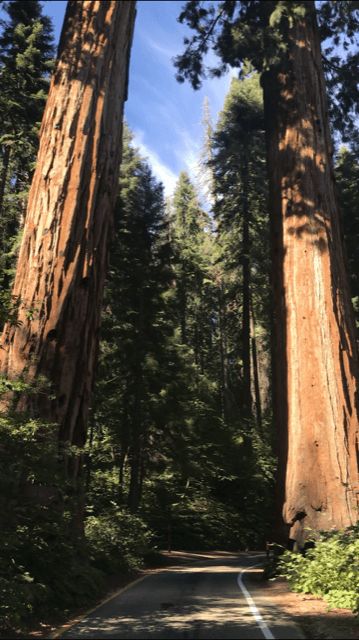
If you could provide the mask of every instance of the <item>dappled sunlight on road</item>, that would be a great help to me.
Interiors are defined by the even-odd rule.
[[[231,573],[238,574],[238,567],[229,566],[221,565],[216,566],[195,566],[191,567],[191,573]],[[188,572],[188,567],[185,566],[176,568],[170,570],[175,573]]]
[[[139,638],[172,639],[182,638],[191,639],[260,639],[264,637],[236,580],[241,570],[259,563],[264,558],[262,556],[241,558],[237,555],[207,559],[190,566],[182,566],[152,574],[132,585],[90,613],[63,633],[62,638]],[[274,638],[299,638],[290,628],[291,620],[268,602],[262,599],[258,604],[265,623],[275,630]]]
[[[254,619],[244,599],[241,599],[239,589],[238,596],[233,598],[221,597],[193,597],[193,601],[187,604],[164,602],[156,610],[149,606],[148,611],[143,608],[132,615],[121,615],[121,609],[119,605],[119,615],[110,617],[105,620],[100,615],[93,615],[89,618],[84,620],[74,629],[67,632],[65,637],[80,638],[84,637],[131,638],[145,638],[149,637],[164,638],[262,638],[263,636]],[[241,627],[241,636],[238,635],[238,627]]]

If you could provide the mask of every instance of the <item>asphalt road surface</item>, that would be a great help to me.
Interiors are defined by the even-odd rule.
[[[272,605],[269,600],[260,596],[251,585],[246,585],[245,574],[242,574],[243,583],[251,593],[241,588],[241,571],[260,562],[263,556],[229,556],[225,556],[155,573],[137,581],[87,615],[80,621],[60,634],[60,638],[165,639],[229,639],[261,639],[282,638],[286,640],[304,637],[298,629],[294,627],[285,614]]]

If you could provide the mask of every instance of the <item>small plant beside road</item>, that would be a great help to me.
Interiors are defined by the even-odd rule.
[[[321,597],[328,602],[328,611],[333,607],[347,609],[351,609],[354,613],[358,613],[359,605],[359,519],[355,525],[339,530],[319,531],[319,538],[314,541],[314,548],[304,551],[294,552],[286,550],[278,560],[276,575],[287,578],[289,588],[293,591],[299,593],[310,593],[314,596]]]

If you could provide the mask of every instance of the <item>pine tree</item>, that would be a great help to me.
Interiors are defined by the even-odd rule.
[[[40,2],[30,0],[26,2],[16,1],[4,3],[3,8],[8,16],[8,20],[0,20],[3,29],[0,40],[0,216],[2,251],[0,274],[4,289],[9,289],[14,261],[14,251],[19,243],[16,237],[19,228],[24,222],[28,192],[32,178],[38,147],[38,132],[44,109],[49,85],[49,75],[52,71],[54,51],[51,19],[43,15]]]
[[[176,277],[176,284],[178,299],[178,310],[180,321],[182,343],[191,345],[195,353],[196,363],[203,369],[204,326],[201,318],[202,314],[202,287],[205,271],[205,260],[203,254],[203,246],[205,235],[204,229],[209,227],[209,221],[206,214],[199,204],[197,193],[186,172],[182,170],[180,174],[178,184],[175,190],[172,203],[174,223],[173,234],[173,245],[175,253],[175,260],[174,265]],[[194,322],[190,323],[188,318],[194,316]]]
[[[265,213],[266,187],[266,178],[264,168],[264,144],[262,94],[257,73],[241,81],[233,78],[230,90],[228,94],[216,128],[212,143],[214,152],[213,163],[217,200],[214,209],[218,227],[219,241],[222,245],[223,264],[227,272],[227,289],[231,299],[226,300],[230,308],[241,306],[241,336],[239,336],[238,319],[234,324],[231,345],[232,355],[236,353],[242,364],[241,387],[241,397],[236,400],[243,417],[248,420],[252,415],[252,403],[251,382],[255,376],[251,375],[250,336],[250,309],[251,287],[255,289],[255,278],[251,284],[252,272],[266,273],[268,269],[268,252],[262,242],[266,233],[262,220]],[[259,394],[255,384],[257,415],[261,414]],[[254,255],[255,246],[259,243],[264,251],[262,256]],[[268,282],[264,287],[262,282],[260,298],[265,301],[264,292],[268,292]],[[238,341],[241,345],[241,353],[239,358]],[[255,347],[254,334],[251,343]]]
[[[358,243],[359,235],[359,163],[354,153],[350,152],[346,146],[343,146],[339,152],[335,167],[336,182],[338,187],[340,205],[343,216],[343,222],[348,258],[351,292],[352,297],[358,298],[359,294],[359,247]]]

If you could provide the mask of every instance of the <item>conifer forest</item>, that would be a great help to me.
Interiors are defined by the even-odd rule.
[[[230,66],[236,71],[216,121],[207,97],[202,106],[202,145],[196,181],[183,169],[170,198],[136,145],[123,111],[131,86],[131,49],[138,2],[68,2],[57,52],[52,23],[42,2],[14,0],[0,3],[0,521],[0,626],[17,625],[30,618],[85,605],[101,595],[106,575],[141,569],[162,550],[264,551],[269,542],[274,554],[268,573],[286,575],[294,590],[326,597],[332,605],[358,611],[359,509],[359,370],[358,353],[359,303],[359,10],[357,2],[188,1],[177,19],[192,30],[171,65],[178,82],[198,90],[204,78],[220,78]],[[336,572],[334,578],[327,577],[326,558]],[[300,553],[310,540],[310,552]]]

